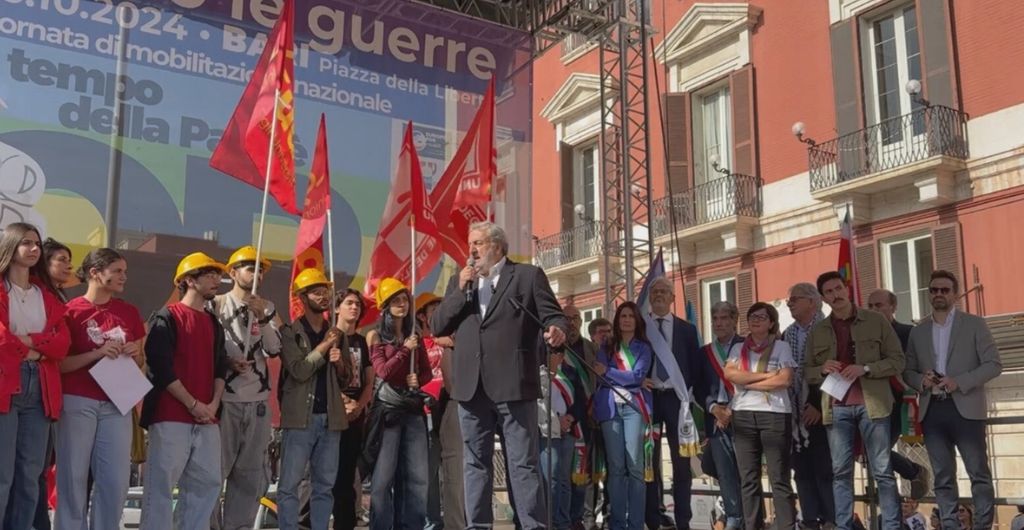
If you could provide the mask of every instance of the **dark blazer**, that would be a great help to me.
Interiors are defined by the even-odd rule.
[[[452,358],[452,398],[458,401],[470,401],[481,384],[488,397],[496,403],[525,400],[535,400],[541,397],[539,377],[539,356],[536,337],[543,331],[535,321],[510,303],[509,299],[515,299],[540,318],[546,327],[555,325],[567,331],[568,323],[543,271],[532,265],[517,263],[507,260],[499,275],[498,284],[485,316],[481,319],[477,292],[468,304],[457,275],[451,278],[444,298],[432,316],[431,327],[437,336],[454,336],[455,346]]]
[[[709,393],[708,381],[704,374],[704,367],[701,361],[703,355],[699,341],[696,326],[680,318],[673,316],[672,344],[671,349],[686,384],[693,388],[694,398],[698,404],[705,402]],[[659,333],[656,322],[657,317],[652,315],[655,320],[654,325],[647,329],[647,334]],[[654,373],[653,362],[650,374]],[[654,359],[658,355],[654,353]]]
[[[905,352],[907,351],[910,334],[914,326],[910,324],[906,324],[893,320],[891,323],[900,341],[902,350]]]
[[[707,414],[705,414],[705,430],[708,437],[714,434],[714,419],[710,413],[711,405],[717,403],[727,407],[729,403],[722,403],[717,399],[722,382],[717,372],[712,364],[713,360],[708,358],[705,348],[711,344],[711,343],[701,348],[700,362],[701,362],[703,378],[707,383],[708,393],[706,398],[702,403]],[[732,346],[743,343],[744,337],[738,334],[733,337],[729,345],[731,350]]]

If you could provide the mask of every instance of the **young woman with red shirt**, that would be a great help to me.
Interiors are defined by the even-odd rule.
[[[69,336],[64,320],[65,309],[57,297],[45,263],[41,258],[41,239],[38,229],[28,223],[12,223],[6,227],[0,240],[0,277],[4,280],[0,293],[0,447],[4,448],[0,455],[0,509],[13,530],[23,530],[31,528],[39,495],[38,479],[46,461],[46,452],[51,422],[58,418],[61,410],[61,392],[59,362],[67,355]]]
[[[77,530],[90,528],[105,529],[118,527],[129,485],[132,430],[132,414],[122,414],[88,371],[104,357],[112,359],[128,355],[140,363],[145,330],[139,311],[132,305],[115,297],[123,292],[127,277],[127,263],[120,254],[108,247],[90,251],[77,272],[78,279],[88,285],[87,293],[67,303],[67,321],[72,340],[69,355],[61,364],[64,406],[57,432],[57,490],[59,499],[55,519],[57,527]],[[90,470],[95,480],[95,493],[89,501],[88,482]]]

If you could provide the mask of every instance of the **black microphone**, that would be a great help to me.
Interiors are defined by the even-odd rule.
[[[473,296],[474,280],[468,280],[463,287],[463,290],[465,294],[465,299],[467,303],[473,303]],[[473,256],[469,256],[467,263],[467,266],[471,268],[475,266],[475,260]]]

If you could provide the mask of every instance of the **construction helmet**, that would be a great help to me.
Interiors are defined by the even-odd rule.
[[[378,309],[382,309],[389,300],[397,294],[407,290],[406,286],[400,281],[394,278],[388,277],[383,279],[382,279],[377,288],[375,295],[376,302]]]
[[[218,270],[223,274],[226,269],[224,265],[214,260],[203,252],[195,252],[184,257],[179,263],[177,267],[174,279],[175,286],[188,274],[205,269],[214,269]]]
[[[417,312],[423,311],[424,308],[429,305],[436,302],[440,302],[442,299],[434,293],[430,292],[425,292],[427,293],[422,293],[416,297],[415,301],[415,305]]]
[[[236,250],[230,257],[225,267],[230,270],[244,263],[250,262],[255,263],[257,253],[255,248],[251,245],[247,245]],[[265,257],[261,257],[260,261],[261,265],[261,271],[265,271],[271,268],[271,261]]]
[[[292,289],[293,295],[319,285],[324,285],[330,287],[334,285],[319,268],[309,268],[300,272],[295,278],[293,282]]]

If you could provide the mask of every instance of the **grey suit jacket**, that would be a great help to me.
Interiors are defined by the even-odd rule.
[[[958,411],[965,419],[982,420],[987,419],[987,404],[985,384],[999,375],[1002,370],[1000,356],[990,331],[984,319],[958,310],[955,314],[950,336],[948,363],[945,367],[935,367],[936,358],[933,341],[933,321],[930,316],[924,319],[911,331],[907,347],[904,380],[920,392],[920,417],[925,418],[932,393],[922,390],[923,375],[932,370],[954,378],[958,387],[952,396]]]

